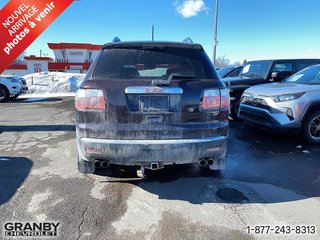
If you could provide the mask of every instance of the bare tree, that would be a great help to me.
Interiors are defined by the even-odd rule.
[[[223,56],[219,56],[216,60],[216,67],[224,67],[230,65],[230,59],[225,56],[227,55],[221,55]]]
[[[237,61],[232,64],[238,66],[242,65],[243,64],[239,61]]]

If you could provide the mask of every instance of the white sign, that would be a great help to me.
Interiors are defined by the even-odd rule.
[[[82,70],[83,68],[83,66],[79,65],[70,65],[70,70]]]
[[[87,51],[88,50],[80,49],[66,49],[66,59],[71,63],[84,63],[86,59]]]

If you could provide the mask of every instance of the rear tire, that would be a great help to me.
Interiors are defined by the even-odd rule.
[[[4,86],[1,86],[0,84],[0,102],[4,102],[7,101],[10,96],[8,89]]]
[[[230,111],[230,115],[233,120],[239,120],[238,113],[239,113],[240,105],[240,100],[242,95],[240,94],[241,95],[237,94],[239,95],[235,95],[235,99],[236,99],[234,103],[231,107]]]
[[[82,173],[88,174],[93,173],[95,172],[95,168],[94,163],[90,161],[86,161],[82,159],[78,156],[77,159],[78,166],[78,170],[81,174]]]
[[[311,143],[320,143],[320,110],[318,110],[309,114],[309,115],[304,122],[302,128],[302,134],[305,140]]]

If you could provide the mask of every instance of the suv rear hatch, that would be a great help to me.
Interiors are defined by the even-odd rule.
[[[167,44],[151,43],[145,44],[137,43],[120,43],[106,45],[89,71],[76,100],[77,110],[77,120],[80,137],[107,139],[184,139],[220,136],[226,134],[228,111],[227,94],[210,61],[200,45],[194,44]],[[94,110],[80,104],[81,100],[84,105],[89,101],[102,105],[102,107]],[[98,89],[102,100],[91,98],[93,89]]]

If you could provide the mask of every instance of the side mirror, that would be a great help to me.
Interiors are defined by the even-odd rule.
[[[270,81],[280,81],[292,75],[294,73],[291,71],[282,71],[280,72],[272,72]]]
[[[279,76],[279,72],[272,72],[271,77],[271,78],[275,79],[273,78],[278,78]]]
[[[268,80],[271,82],[277,81],[277,80],[279,77],[279,72],[272,72],[271,74],[271,78]]]

